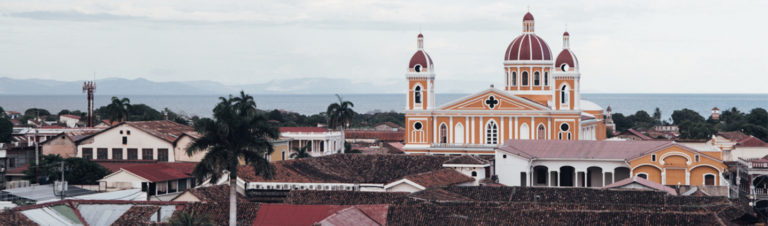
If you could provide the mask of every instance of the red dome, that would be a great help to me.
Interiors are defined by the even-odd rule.
[[[423,38],[423,36],[420,32],[418,35],[418,38]]]
[[[563,33],[563,36],[569,36],[569,33],[567,31]]]
[[[431,73],[433,67],[433,63],[431,58],[426,52],[422,50],[418,50],[412,57],[410,60],[409,64],[409,68],[413,68],[417,65],[421,65],[422,68],[428,68]]]
[[[534,18],[530,12],[529,12],[525,14],[523,20],[523,21],[530,20],[534,20]]]
[[[550,49],[545,41],[537,35],[529,33],[530,34],[524,34],[519,36],[511,42],[506,51],[505,56],[505,61],[526,60],[552,60],[551,55]]]
[[[568,49],[563,49],[559,54],[557,58],[556,57],[555,67],[557,67],[559,71],[560,70],[562,69],[561,65],[565,64],[572,68],[576,70],[578,66],[578,60],[573,52]]]

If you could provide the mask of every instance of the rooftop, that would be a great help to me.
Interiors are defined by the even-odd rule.
[[[280,127],[279,129],[280,133],[321,133],[328,132],[331,130],[325,129],[327,128],[315,127]]]
[[[526,158],[568,158],[591,159],[609,159],[624,160],[640,156],[669,146],[678,145],[670,141],[594,141],[580,140],[576,141],[554,140],[520,140],[518,141],[505,143],[499,150]]]
[[[109,177],[116,174],[122,170],[126,171],[152,182],[157,182],[188,178],[193,178],[192,173],[197,163],[193,162],[162,162],[164,163],[138,164],[128,164],[120,167],[120,169],[105,177]]]

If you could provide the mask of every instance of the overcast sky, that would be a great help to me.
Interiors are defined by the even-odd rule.
[[[67,1],[1,0],[0,5],[0,77],[81,80],[99,77],[144,78],[155,81],[211,80],[229,84],[259,83],[280,79],[313,77],[340,78],[392,87],[393,92],[402,92],[407,64],[416,47],[416,36],[421,29],[425,36],[425,47],[436,64],[438,92],[477,92],[493,83],[501,87],[503,80],[502,64],[504,51],[512,40],[521,33],[521,20],[529,5],[536,21],[536,33],[547,41],[554,55],[561,49],[561,33],[567,28],[571,35],[571,47],[581,62],[582,92],[658,93],[766,93],[767,74],[768,32],[766,28],[768,1],[517,1],[311,0],[283,0],[227,1],[221,0]]]

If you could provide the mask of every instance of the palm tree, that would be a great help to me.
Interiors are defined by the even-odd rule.
[[[311,148],[311,143],[308,142],[305,146],[301,147],[292,147],[292,148],[294,152],[289,156],[292,158],[298,159],[299,158],[307,158],[312,157],[309,152],[309,151]]]
[[[198,213],[194,211],[189,212],[187,211],[176,211],[173,215],[169,222],[173,226],[213,226],[215,225],[208,215]]]
[[[352,102],[348,101],[344,101],[340,95],[336,94],[337,99],[338,97],[338,103],[333,103],[329,105],[327,109],[326,114],[328,118],[328,127],[334,129],[340,128],[343,136],[344,136],[344,130],[349,124],[349,122],[355,114],[354,110],[351,108],[355,106]]]
[[[196,167],[193,172],[198,181],[209,180],[216,182],[228,172],[230,188],[229,225],[236,225],[236,194],[238,165],[240,160],[252,165],[257,176],[261,176],[268,179],[273,177],[274,172],[266,157],[274,151],[269,139],[279,138],[279,131],[273,124],[269,123],[265,116],[257,112],[255,103],[252,96],[248,95],[241,91],[238,97],[229,96],[229,98],[222,97],[214,109],[214,119],[205,118],[198,121],[198,128],[203,135],[192,144],[186,151],[189,156],[207,150],[206,155]]]
[[[127,98],[118,99],[120,98],[113,96],[110,104],[106,106],[108,110],[110,117],[110,121],[114,122],[115,121],[123,121],[127,120],[128,114],[130,107],[130,100]]]

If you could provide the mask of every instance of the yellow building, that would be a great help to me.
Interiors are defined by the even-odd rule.
[[[434,93],[436,76],[434,62],[424,49],[424,36],[420,33],[417,38],[417,50],[410,60],[406,76],[408,83],[408,91],[406,99],[406,130],[405,149],[407,154],[473,154],[492,155],[495,149],[508,140],[604,140],[606,135],[603,109],[594,103],[581,99],[579,63],[569,44],[570,35],[567,31],[563,35],[563,50],[554,58],[546,42],[534,33],[534,17],[528,12],[523,19],[523,32],[511,42],[504,53],[503,65],[505,81],[503,89],[493,87],[437,107]]]

